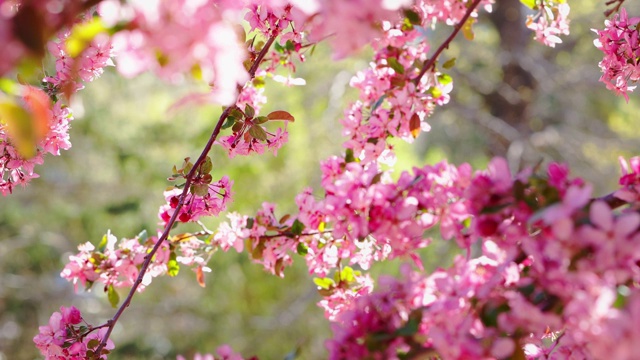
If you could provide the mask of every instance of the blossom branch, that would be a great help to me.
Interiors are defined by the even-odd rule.
[[[205,160],[220,132],[225,121],[235,106],[235,105],[226,108],[220,116],[213,131],[207,143],[192,168],[187,175],[183,190],[179,197],[179,201],[172,216],[166,224],[163,232],[154,246],[146,256],[138,275],[127,296],[113,317],[113,318],[107,321],[107,330],[104,336],[94,354],[99,357],[102,350],[106,345],[112,331],[115,325],[125,309],[129,306],[136,291],[141,284],[154,256],[168,236],[176,221],[181,209],[185,203],[186,196],[201,165]],[[268,40],[254,62],[249,71],[250,82],[253,79],[258,68],[279,33],[276,31]]]
[[[460,31],[467,21],[473,12],[478,6],[482,0],[474,0],[472,4],[468,8],[465,14],[454,28],[454,30],[449,36],[438,48],[433,55],[433,56],[426,60],[424,62],[420,72],[414,80],[414,84],[418,84],[425,73],[434,67],[437,60],[439,56],[444,50],[448,48],[450,44]]]

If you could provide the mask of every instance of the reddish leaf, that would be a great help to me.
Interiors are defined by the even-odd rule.
[[[410,123],[410,129],[411,135],[415,138],[417,138],[420,133],[421,129],[421,124],[420,117],[415,113],[411,116]]]
[[[196,269],[196,278],[199,285],[204,288],[206,286],[204,276],[204,272],[202,266],[198,266]]]
[[[293,116],[288,112],[286,111],[280,110],[278,111],[274,111],[268,114],[267,117],[270,120],[278,120],[294,122],[295,120]]]
[[[49,131],[50,119],[50,107],[51,103],[50,99],[45,92],[32,86],[26,86],[23,94],[23,98],[29,109],[32,115],[33,126],[35,135],[38,141],[45,137]]]

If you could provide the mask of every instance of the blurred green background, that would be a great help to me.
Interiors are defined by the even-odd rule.
[[[188,84],[166,84],[149,75],[125,80],[111,70],[78,94],[72,105],[76,115],[71,132],[73,147],[58,157],[47,157],[44,165],[36,168],[41,177],[0,202],[0,359],[40,359],[31,339],[59,306],[76,305],[90,323],[99,324],[112,316],[113,311],[98,285],[93,292],[74,293],[73,285],[58,277],[65,261],[81,242],[97,242],[109,228],[117,237],[133,237],[144,228],[152,234],[157,227],[157,213],[172,165],[180,165],[185,156],[197,157],[221,111],[217,106],[183,109],[167,112],[176,99],[194,89]],[[638,155],[640,147],[635,115],[640,108],[634,93],[628,105],[598,82],[601,54],[594,46],[592,28],[603,28],[604,1],[572,2],[572,33],[554,50],[531,41],[518,0],[500,0],[491,15],[482,14],[480,23],[475,26],[476,42],[457,39],[441,60],[457,57],[457,64],[451,73],[455,84],[450,105],[438,109],[429,121],[433,128],[412,145],[396,142],[401,170],[445,159],[455,163],[468,162],[480,169],[494,155],[506,156],[514,170],[541,161],[564,161],[571,164],[572,172],[595,183],[597,195],[614,190],[618,172],[617,157]],[[281,359],[299,347],[299,359],[326,359],[323,341],[330,336],[330,326],[315,303],[320,299],[302,261],[287,270],[283,280],[250,263],[245,254],[218,253],[211,261],[206,288],[198,287],[194,274],[185,267],[177,278],[160,278],[135,298],[113,333],[116,350],[109,359],[175,359],[176,353],[191,356],[196,352],[212,352],[225,342],[246,356],[258,355],[263,359]],[[339,119],[347,103],[358,95],[347,84],[356,71],[367,66],[368,51],[350,60],[333,61],[325,43],[299,67],[298,76],[306,78],[307,86],[288,88],[268,81],[265,111],[286,109],[297,118],[289,127],[291,141],[277,154],[228,159],[221,149],[213,148],[214,174],[233,178],[235,198],[230,210],[253,215],[263,201],[277,202],[280,215],[295,210],[294,196],[307,186],[319,187],[319,161],[342,151]],[[437,242],[423,253],[428,269],[449,264],[454,249],[449,243]],[[375,265],[372,273],[395,272],[399,261]],[[449,34],[450,28],[432,33],[434,47]],[[219,220],[210,218],[205,224],[214,229]]]

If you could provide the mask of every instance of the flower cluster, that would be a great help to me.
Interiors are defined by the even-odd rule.
[[[139,268],[144,261],[149,249],[156,243],[157,237],[147,237],[144,233],[137,237],[130,239],[123,239],[119,240],[110,232],[105,235],[97,248],[89,242],[78,246],[79,254],[69,256],[69,261],[61,273],[61,277],[73,282],[77,288],[78,283],[89,288],[97,281],[102,282],[106,291],[110,288],[122,288],[131,287],[139,275]],[[170,257],[169,244],[164,244],[155,256],[149,270],[146,274],[139,289],[141,291],[151,283],[152,278],[167,273],[167,263]]]
[[[297,237],[301,235],[302,228],[300,223],[286,215],[278,219],[275,215],[275,205],[268,203],[263,203],[261,210],[252,218],[234,213],[228,215],[230,222],[222,223],[212,241],[212,245],[219,247],[225,251],[232,248],[239,252],[246,250],[251,256],[252,261],[262,265],[268,271],[275,275],[284,276],[283,269],[292,263],[291,253],[300,251]]]
[[[231,127],[233,132],[231,135],[221,137],[218,142],[228,153],[228,157],[232,158],[238,155],[261,154],[267,149],[271,150],[275,156],[278,150],[288,141],[287,122],[294,122],[294,117],[286,111],[274,111],[265,116],[257,116],[255,109],[247,103],[243,112],[237,106],[231,112],[224,127]],[[275,132],[271,132],[264,126],[268,121],[282,120],[286,122],[284,128],[277,128]]]
[[[451,269],[437,271],[428,276],[405,269],[403,280],[380,280],[382,288],[368,295],[364,294],[348,303],[341,303],[334,327],[334,337],[328,344],[332,358],[345,359],[372,356],[394,359],[404,355],[421,353],[437,355],[447,359],[520,357],[530,359],[543,357],[597,359],[613,354],[620,359],[634,359],[632,345],[640,334],[631,324],[638,315],[638,288],[640,252],[636,250],[640,244],[640,215],[634,212],[614,213],[610,205],[602,200],[590,201],[591,188],[580,179],[571,179],[564,166],[552,164],[545,179],[526,171],[512,178],[501,159],[495,159],[487,172],[477,172],[465,192],[466,203],[473,219],[467,231],[474,241],[482,238],[482,255],[476,258],[458,258]],[[617,334],[614,342],[609,334]]]
[[[560,35],[569,35],[569,23],[568,16],[570,11],[570,7],[565,0],[552,1],[546,0],[531,2],[537,4],[533,7],[539,11],[534,15],[527,15],[526,27],[535,32],[534,39],[543,44],[550,47],[555,47],[556,44],[562,43]]]
[[[61,150],[68,150],[71,146],[69,139],[69,123],[73,118],[72,110],[57,99],[59,94],[69,95],[83,88],[83,83],[95,80],[103,71],[104,67],[111,65],[111,46],[108,39],[97,37],[77,57],[71,57],[68,53],[65,41],[71,35],[68,29],[60,32],[56,41],[49,42],[49,51],[56,61],[56,72],[50,76],[46,76],[43,80],[42,90],[29,86],[22,87],[20,103],[23,103],[32,124],[36,131],[34,138],[13,134],[4,120],[0,122],[0,194],[5,195],[10,194],[16,185],[26,185],[31,179],[39,177],[34,171],[34,166],[43,163],[43,156],[47,153],[58,156]]]
[[[245,360],[241,355],[234,352],[232,348],[228,345],[221,345],[216,351],[216,355],[208,354],[203,355],[199,354],[196,354],[193,360]],[[177,360],[186,360],[186,358],[181,355],[177,356]],[[257,360],[257,358],[253,357],[246,360]]]
[[[628,102],[629,98],[626,92],[635,90],[635,86],[629,85],[630,82],[636,82],[640,77],[640,65],[638,61],[640,54],[640,38],[637,27],[640,22],[640,17],[635,17],[629,18],[627,14],[626,9],[622,8],[619,13],[615,15],[613,19],[605,21],[605,29],[601,30],[593,30],[598,34],[598,38],[594,42],[595,46],[604,53],[604,59],[598,64],[603,74],[599,80],[606,84],[607,89],[611,90],[618,94],[622,95]]]
[[[185,223],[198,221],[201,216],[215,216],[226,209],[227,204],[231,201],[233,194],[231,190],[233,183],[226,175],[214,183],[211,173],[213,165],[210,157],[206,157],[205,161],[196,169],[190,159],[186,158],[182,168],[178,169],[174,166],[172,176],[168,179],[173,181],[179,178],[186,180],[190,172],[196,171],[191,180],[188,192],[183,199],[183,204],[177,216],[177,221]],[[166,200],[166,204],[160,207],[158,215],[161,221],[159,224],[165,226],[174,215],[180,201],[181,196],[184,191],[182,188],[187,184],[181,184],[163,193]]]
[[[75,360],[98,359],[106,359],[107,355],[114,346],[113,342],[109,340],[99,356],[95,355],[95,350],[105,333],[106,329],[102,328],[95,331],[82,325],[83,319],[79,310],[73,306],[68,308],[64,307],[60,307],[60,312],[55,312],[51,315],[48,325],[40,326],[39,330],[39,334],[35,336],[33,340],[41,354],[45,356],[45,360]]]
[[[114,50],[117,54],[117,68],[124,76],[133,76],[147,70],[151,70],[167,80],[174,81],[181,79],[185,73],[190,73],[195,77],[201,79],[212,86],[211,97],[213,101],[227,105],[232,104],[237,95],[237,86],[245,83],[248,79],[247,72],[242,65],[246,55],[241,45],[241,40],[230,17],[224,17],[217,1],[163,1],[151,3],[135,2],[124,4],[114,0],[102,2],[98,7],[105,22],[114,25],[123,19],[124,14],[134,14],[128,21],[136,25],[130,30],[117,32],[113,37]],[[226,4],[232,10],[237,7]]]
[[[445,224],[442,229],[443,233],[449,234],[454,223],[463,215],[448,209],[461,198],[471,173],[469,165],[462,165],[459,169],[444,162],[433,166],[427,166],[403,173],[397,182],[391,182],[373,163],[366,167],[360,162],[345,163],[341,158],[332,158],[322,164],[323,177],[322,184],[326,192],[325,198],[316,202],[309,191],[298,196],[297,201],[300,212],[300,219],[308,229],[318,229],[321,225],[332,229],[331,240],[314,238],[307,244],[311,252],[308,256],[317,256],[334,250],[338,259],[345,259],[366,269],[375,261],[404,256],[415,256],[415,251],[428,245],[430,241],[422,235],[440,220]],[[323,273],[325,267],[336,267],[337,263],[317,264],[318,269],[310,268],[312,272]]]

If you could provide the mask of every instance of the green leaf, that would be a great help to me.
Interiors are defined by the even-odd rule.
[[[422,320],[422,312],[419,310],[413,310],[409,316],[407,323],[400,328],[396,330],[395,334],[399,336],[412,336],[416,334],[419,330],[419,326]]]
[[[624,308],[628,301],[628,298],[631,294],[629,287],[622,285],[621,285],[617,287],[617,296],[615,301],[613,305],[613,307],[617,309],[621,309]]]
[[[146,230],[142,230],[137,236],[137,237],[140,241],[144,243],[148,238],[148,234]]]
[[[351,267],[347,266],[340,271],[340,280],[349,283],[351,283],[355,281],[355,276],[354,271]]]
[[[222,129],[226,129],[231,127],[235,124],[236,118],[232,116],[228,116],[223,125],[222,124]]]
[[[410,9],[406,9],[405,8],[404,13],[405,18],[409,20],[409,22],[413,25],[419,25],[421,24],[421,20],[420,15],[416,12]]]
[[[248,217],[247,222],[245,227],[248,229],[252,229],[254,225],[255,219],[253,218],[249,218]]]
[[[10,99],[0,102],[0,124],[6,124],[6,130],[12,139],[20,155],[25,158],[30,158],[36,155],[36,150],[37,142],[35,124],[34,119],[28,111],[17,103]]]
[[[107,291],[108,300],[113,308],[116,308],[119,302],[119,295],[113,286],[114,285],[109,285]]]
[[[183,172],[184,174],[188,174],[192,169],[194,164],[189,161],[189,158],[185,158],[185,161],[183,165]]]
[[[438,76],[438,82],[442,85],[446,85],[450,84],[453,80],[452,77],[446,74],[442,74]]]
[[[201,173],[208,174],[212,171],[213,167],[212,161],[210,157],[208,155],[200,166],[200,169]]]
[[[234,107],[234,109],[230,111],[230,116],[234,117],[236,119],[244,119],[244,115],[238,108]]]
[[[16,82],[7,78],[0,78],[0,91],[16,96],[20,94],[20,90],[21,86]]]
[[[209,189],[209,185],[207,184],[192,184],[190,188],[190,192],[195,195],[203,197],[208,194]]]
[[[474,32],[472,27],[476,20],[470,17],[469,17],[462,27],[462,32],[465,38],[470,41],[474,40],[475,36]]]
[[[87,344],[87,348],[92,349],[96,348],[99,345],[100,341],[101,340],[95,339],[90,339]]]
[[[95,17],[87,22],[75,25],[72,29],[70,34],[66,41],[66,49],[70,56],[74,58],[80,55],[91,43],[94,38],[99,34],[105,32],[107,30],[100,17]]]
[[[314,278],[313,281],[319,288],[324,289],[329,289],[335,285],[335,282],[330,278]]]
[[[387,58],[387,62],[390,68],[391,67],[396,73],[400,74],[404,74],[405,72],[405,68],[398,62],[397,58],[393,57],[389,57],[391,58]]]
[[[448,60],[444,63],[442,64],[443,68],[448,69],[453,68],[451,67],[455,66],[456,59],[455,57]]]
[[[353,149],[347,149],[345,155],[345,162],[348,163],[354,162],[356,161],[354,155]]]
[[[235,133],[239,132],[243,128],[244,124],[244,122],[238,121],[232,126],[232,131]]]
[[[535,9],[537,6],[537,0],[520,0],[521,3],[527,7],[531,9]]]
[[[267,137],[267,135],[265,131],[262,127],[258,125],[255,125],[250,127],[248,132],[250,136],[258,140],[262,141],[266,141]]]
[[[246,104],[245,107],[244,111],[245,115],[249,118],[253,118],[255,115],[255,109],[248,104]]]
[[[291,227],[291,231],[293,234],[298,236],[301,235],[305,227],[305,225],[297,219],[296,219],[292,225]]]
[[[103,251],[106,247],[108,241],[108,237],[105,233],[102,238],[97,248],[99,251]]]
[[[257,125],[265,123],[270,120],[265,116],[260,116],[255,118],[254,117],[253,123]]]
[[[296,249],[298,254],[303,256],[308,254],[308,247],[305,243],[301,242],[297,244],[297,248]]]
[[[178,275],[180,268],[179,264],[177,261],[177,257],[176,253],[172,251],[170,254],[170,259],[167,264],[167,266],[168,272],[167,270],[168,275],[173,277]]]

